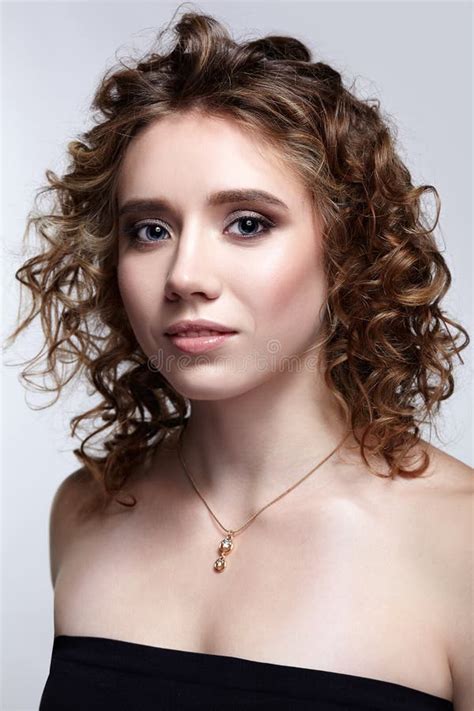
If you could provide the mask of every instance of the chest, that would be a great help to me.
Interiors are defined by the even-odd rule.
[[[164,507],[152,517],[126,512],[88,529],[72,545],[57,577],[54,602],[55,634],[89,635],[116,638],[150,645],[241,657],[253,660],[339,672],[391,681],[451,699],[451,680],[443,643],[444,601],[441,564],[426,546],[416,518],[397,519],[395,509],[383,516],[376,510],[344,499],[326,500],[310,515],[289,516],[275,507],[270,517],[263,515],[236,537],[224,571],[219,574],[212,569],[223,534],[203,513],[187,517]]]

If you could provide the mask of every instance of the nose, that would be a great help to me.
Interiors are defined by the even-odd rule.
[[[210,299],[216,298],[220,292],[220,283],[216,272],[214,260],[209,257],[210,245],[208,239],[208,250],[205,244],[206,240],[194,230],[183,231],[176,243],[176,249],[172,258],[172,263],[166,279],[165,288],[165,296],[169,301],[188,300],[195,295],[200,295]]]

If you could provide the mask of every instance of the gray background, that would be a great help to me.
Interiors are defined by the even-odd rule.
[[[442,206],[438,239],[453,276],[453,286],[443,304],[472,334],[472,135],[471,92],[472,5],[467,2],[333,2],[201,2],[187,7],[207,11],[228,23],[236,40],[267,33],[293,34],[307,43],[318,58],[335,65],[349,85],[355,77],[358,95],[376,97],[398,127],[399,150],[417,184],[432,184],[439,190]],[[61,171],[66,143],[88,124],[88,107],[94,89],[104,69],[114,63],[117,49],[119,56],[150,47],[155,29],[169,20],[178,3],[14,2],[2,4],[2,181],[3,309],[5,334],[12,328],[18,304],[18,287],[12,275],[21,262],[21,238],[35,190],[43,183],[46,167]],[[4,367],[2,385],[2,595],[1,599],[2,681],[1,710],[37,709],[49,669],[53,632],[53,598],[49,574],[48,519],[51,500],[61,480],[79,465],[71,450],[79,445],[69,437],[68,419],[91,405],[84,387],[67,388],[62,401],[47,410],[31,410],[44,405],[52,398],[24,392],[18,381],[18,367]],[[442,407],[439,427],[440,441],[432,431],[431,442],[472,466],[472,348],[462,354],[465,365],[458,368],[456,393]],[[38,323],[3,359],[10,363],[32,356],[40,343]],[[422,435],[430,440],[428,429]]]

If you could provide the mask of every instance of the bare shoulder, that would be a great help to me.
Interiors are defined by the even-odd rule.
[[[437,549],[442,551],[443,568],[440,572],[446,582],[446,636],[447,654],[450,666],[453,685],[453,700],[456,711],[471,711],[474,706],[474,687],[472,671],[474,667],[474,615],[472,605],[474,589],[474,469],[458,459],[435,447],[428,445],[429,454],[432,458],[433,480],[436,504],[433,519],[433,539],[437,544]]]
[[[445,540],[444,552],[451,563],[458,571],[460,575],[466,571],[472,556],[472,543],[474,504],[474,469],[457,458],[438,448],[422,441],[430,457],[430,464],[427,471],[426,486],[423,475],[420,479],[420,492],[419,503],[423,498],[423,494],[430,491],[432,495],[425,498],[428,512],[431,516],[435,529],[433,529],[434,539]]]
[[[422,440],[423,446],[427,449],[429,454],[433,457],[433,462],[438,475],[448,486],[461,487],[460,490],[464,488],[472,492],[474,469],[467,464],[439,448],[429,443]]]
[[[52,500],[49,517],[49,543],[51,580],[54,589],[61,562],[66,554],[70,542],[77,537],[80,526],[92,518],[99,508],[101,499],[99,486],[85,467],[81,467],[67,476],[59,485]]]

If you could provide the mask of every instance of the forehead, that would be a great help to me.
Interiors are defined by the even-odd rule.
[[[299,209],[308,197],[300,179],[285,163],[281,152],[269,145],[257,135],[251,134],[230,119],[209,116],[191,112],[183,114],[173,114],[157,120],[140,131],[132,140],[126,150],[120,167],[118,179],[118,202],[133,198],[153,197],[154,192],[167,193],[169,197],[205,195],[215,191],[239,188],[251,188],[265,190],[281,197],[289,207]]]

